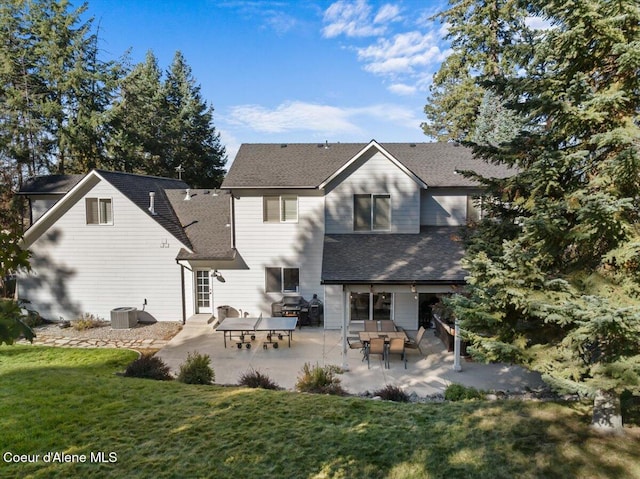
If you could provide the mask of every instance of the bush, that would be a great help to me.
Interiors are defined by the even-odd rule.
[[[170,368],[158,357],[151,355],[142,355],[140,358],[129,364],[124,373],[124,376],[160,380],[169,380],[173,379],[170,373]]]
[[[71,321],[71,326],[76,330],[81,331],[89,329],[103,327],[108,325],[108,322],[101,318],[89,313],[85,313],[77,319]]]
[[[305,363],[302,369],[302,374],[298,378],[296,385],[296,389],[301,392],[306,392],[322,394],[345,395],[346,391],[342,388],[340,379],[334,376],[343,371],[339,368],[331,365],[322,367],[318,366],[311,367],[309,363]]]
[[[187,361],[181,365],[177,379],[181,382],[188,384],[212,384],[215,378],[215,374],[210,365],[211,358],[207,355],[203,355],[197,352],[188,353]]]
[[[241,375],[239,381],[239,385],[248,387],[253,388],[258,388],[275,390],[279,390],[280,388],[276,383],[267,376],[263,374],[258,371],[251,369],[251,370]]]
[[[467,387],[463,385],[459,384],[451,384],[446,388],[444,396],[445,400],[452,401],[470,400],[479,399],[485,399],[485,394],[484,392],[473,387]]]
[[[374,392],[373,395],[379,397],[384,400],[399,402],[409,402],[409,396],[399,386],[388,385],[383,388]]]

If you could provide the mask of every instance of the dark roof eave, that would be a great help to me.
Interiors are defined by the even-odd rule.
[[[331,285],[350,284],[377,284],[400,285],[443,285],[463,285],[467,284],[465,280],[453,279],[429,280],[372,280],[361,279],[357,280],[321,280],[321,284]]]
[[[176,261],[188,261],[192,260],[196,261],[231,261],[235,259],[237,255],[237,251],[238,250],[234,249],[222,255],[214,256],[203,255],[199,255],[196,253],[191,253],[180,251],[176,258]]]
[[[319,185],[314,185],[298,186],[294,185],[266,186],[262,185],[258,186],[231,186],[223,184],[219,189],[226,190],[236,190],[267,189],[319,189]]]

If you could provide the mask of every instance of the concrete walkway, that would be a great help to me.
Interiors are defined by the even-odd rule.
[[[280,342],[278,349],[262,347],[264,333],[258,335],[251,349],[238,349],[234,342],[224,347],[222,333],[214,331],[210,324],[187,324],[181,332],[172,339],[157,353],[176,373],[191,351],[209,355],[215,374],[215,382],[219,384],[237,384],[241,375],[253,369],[265,374],[283,388],[293,390],[304,363],[341,366],[346,362],[348,370],[339,376],[346,390],[355,394],[374,391],[389,385],[401,386],[408,394],[413,392],[421,397],[443,393],[448,384],[457,383],[482,389],[516,392],[542,388],[544,384],[539,375],[517,366],[501,364],[486,365],[462,360],[462,372],[453,371],[453,353],[449,353],[439,339],[429,330],[421,342],[422,355],[416,350],[408,350],[408,364],[406,370],[398,356],[391,357],[391,369],[385,369],[380,357],[372,358],[369,369],[359,350],[348,350],[346,361],[342,359],[340,331],[326,331],[321,328],[304,328],[294,332],[291,348],[287,347],[286,339]]]
[[[169,340],[153,339],[107,339],[85,338],[75,338],[60,336],[41,336],[39,335],[34,338],[33,344],[37,345],[63,347],[88,348],[104,347],[109,348],[121,348],[138,350],[155,349],[160,349],[168,344]],[[18,344],[31,344],[25,340],[20,340]]]

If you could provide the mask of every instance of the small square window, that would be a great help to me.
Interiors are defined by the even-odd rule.
[[[272,293],[295,292],[299,291],[299,268],[294,268],[267,267],[265,270],[265,291],[268,293]]]
[[[298,222],[298,196],[265,196],[263,199],[263,222],[269,223]]]
[[[110,198],[85,198],[86,208],[86,223],[89,225],[109,225],[113,224],[112,201]]]

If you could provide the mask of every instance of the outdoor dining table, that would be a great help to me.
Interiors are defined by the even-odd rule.
[[[404,339],[406,342],[408,339],[408,337],[404,331],[384,332],[370,332],[361,331],[359,334],[359,338],[363,343],[367,343],[373,338],[384,338],[386,343],[391,339],[396,338]]]

